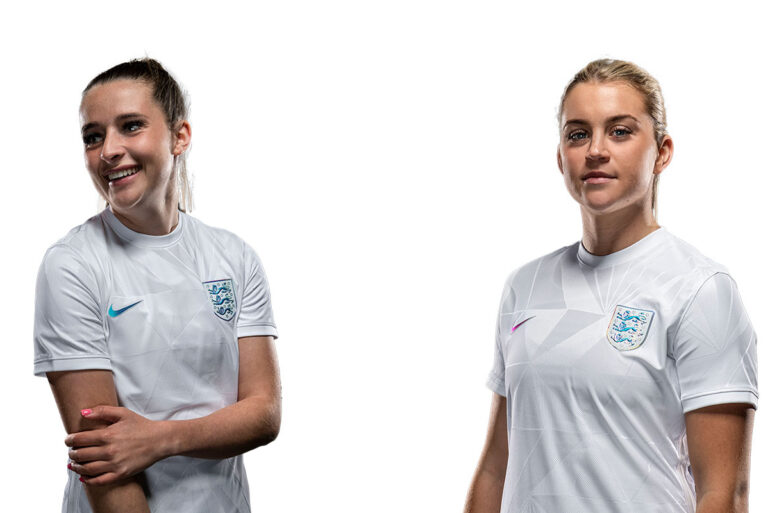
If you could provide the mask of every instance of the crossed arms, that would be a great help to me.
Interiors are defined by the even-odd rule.
[[[152,421],[126,409],[117,407],[117,397],[111,371],[100,370],[48,372],[48,378],[68,435],[65,443],[71,447],[72,470],[81,475],[94,513],[149,512],[141,481],[141,472],[159,460],[176,455],[215,459],[228,458],[269,443],[277,437],[280,428],[281,412],[280,381],[276,353],[272,337],[243,337],[238,339],[239,353],[238,401],[202,418],[179,421]],[[90,415],[80,414],[83,409],[93,410]]]

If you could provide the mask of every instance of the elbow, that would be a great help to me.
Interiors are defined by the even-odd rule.
[[[749,484],[748,480],[740,480],[736,485],[734,496],[734,511],[737,513],[748,513],[749,497]]]
[[[281,422],[281,408],[279,403],[268,409],[267,415],[264,415],[260,424],[256,431],[254,448],[270,444],[271,443],[276,440],[280,432]]]
[[[281,423],[280,414],[279,414],[265,425],[263,430],[261,430],[260,443],[259,445],[266,445],[276,440],[280,432]]]

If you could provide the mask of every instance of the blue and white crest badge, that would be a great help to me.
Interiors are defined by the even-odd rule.
[[[647,336],[649,327],[654,315],[654,311],[628,307],[621,305],[617,305],[610,322],[607,332],[607,338],[612,346],[621,351],[627,351],[635,349],[641,346],[644,342]]]
[[[228,321],[234,317],[236,308],[236,303],[232,280],[229,279],[202,282],[206,289],[215,314],[223,320]]]

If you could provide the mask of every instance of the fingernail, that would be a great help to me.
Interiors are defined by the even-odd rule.
[[[79,476],[79,481],[83,483],[85,482],[84,478],[81,476],[80,478]]]
[[[92,410],[90,409],[85,409],[81,410],[81,416],[87,416],[91,414],[92,412]]]
[[[71,463],[68,463],[67,466],[67,468],[71,470],[72,468],[72,467]]]

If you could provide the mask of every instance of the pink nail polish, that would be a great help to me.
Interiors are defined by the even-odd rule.
[[[72,467],[71,463],[68,463],[67,466],[67,468],[71,470],[72,468]]]
[[[91,414],[92,412],[92,410],[90,409],[85,409],[81,410],[81,416],[87,416]]]
[[[79,477],[79,481],[83,483],[85,482],[83,477],[81,477],[83,476]]]

